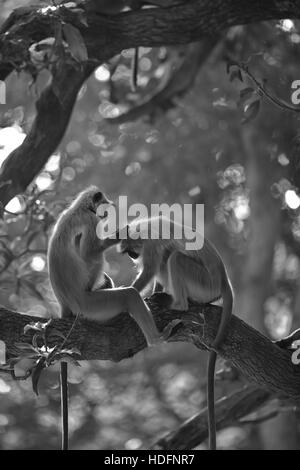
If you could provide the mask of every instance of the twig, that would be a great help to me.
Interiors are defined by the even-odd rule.
[[[300,113],[300,107],[295,106],[290,104],[286,101],[278,98],[266,89],[265,86],[266,81],[264,80],[262,84],[252,73],[246,65],[242,63],[236,63],[236,62],[232,65],[236,65],[254,84],[258,91],[261,96],[263,96],[276,106],[283,110],[291,112]]]

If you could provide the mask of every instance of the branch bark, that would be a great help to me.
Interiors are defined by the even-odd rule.
[[[55,25],[59,14],[59,21],[72,24],[80,30],[88,50],[89,61],[81,72],[74,71],[74,76],[70,75],[69,65],[63,72],[56,93],[51,85],[43,94],[37,105],[37,115],[30,133],[21,146],[9,155],[0,175],[0,201],[5,206],[12,197],[23,191],[39,172],[59,143],[66,129],[80,86],[96,66],[119,53],[124,49],[142,46],[147,47],[155,47],[166,45],[185,44],[199,40],[206,36],[216,37],[216,31],[221,32],[234,25],[260,21],[287,18],[300,18],[300,0],[266,0],[262,2],[258,0],[249,1],[245,0],[194,0],[166,8],[154,8],[111,15],[101,15],[93,9],[94,3],[87,0],[78,4],[76,10],[81,7],[86,13],[87,26],[81,21],[75,10],[62,6],[56,11],[43,9],[38,6],[21,7],[13,12],[0,29],[0,79],[4,80],[13,69],[19,70],[30,62],[28,50],[31,45],[45,38],[55,36]],[[61,104],[57,98],[57,91],[60,96],[65,92],[66,96]],[[49,100],[50,112],[44,108]],[[49,113],[48,117],[43,115]]]
[[[222,357],[230,361],[251,381],[276,393],[283,394],[296,401],[300,399],[300,367],[292,364],[290,352],[282,349],[238,318],[233,315],[226,339],[218,352]],[[102,324],[81,319],[72,331],[66,346],[79,348],[82,360],[99,359],[117,361],[130,357],[146,347],[144,338],[138,327],[128,314],[121,314],[110,323]],[[221,307],[209,305],[191,305],[188,312],[171,311],[168,307],[165,294],[157,294],[148,301],[158,327],[160,331],[174,319],[181,319],[182,323],[175,327],[169,342],[180,341],[193,343],[197,348],[208,350],[216,335],[220,319]],[[16,342],[31,342],[31,335],[29,331],[25,336],[23,329],[25,325],[31,322],[45,319],[23,315],[0,308],[0,339],[6,343],[8,357],[18,355],[19,352],[15,345]],[[72,320],[54,319],[51,327],[59,330],[66,335],[72,326]],[[61,338],[57,338],[57,343],[61,343]]]
[[[77,95],[82,85],[93,69],[89,66],[79,69],[66,64],[64,68],[58,71],[51,82],[41,95],[36,104],[37,114],[30,130],[22,144],[13,151],[4,162],[1,168],[0,179],[0,200],[4,206],[16,195],[25,191],[27,187],[43,168],[50,156],[55,150],[62,138],[68,125],[69,121]]]

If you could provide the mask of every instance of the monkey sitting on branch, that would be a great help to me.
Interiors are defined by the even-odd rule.
[[[223,261],[221,256],[211,242],[202,237],[203,245],[201,249],[186,249],[192,238],[201,238],[201,235],[190,228],[174,222],[162,216],[154,218],[144,219],[136,219],[128,225],[126,237],[115,237],[115,243],[120,243],[120,253],[127,253],[137,264],[138,274],[132,285],[140,293],[151,284],[155,284],[155,291],[159,285],[173,298],[171,308],[184,311],[188,310],[188,299],[201,303],[210,303],[222,298],[223,302],[223,311],[217,335],[211,347],[208,363],[207,397],[208,401],[209,443],[210,449],[216,449],[216,432],[214,402],[214,378],[217,350],[223,341],[232,314],[233,302],[233,290]],[[162,235],[165,228],[169,229],[169,236],[166,240]],[[180,239],[178,234],[182,234]]]

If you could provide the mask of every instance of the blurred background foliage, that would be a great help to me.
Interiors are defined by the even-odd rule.
[[[149,205],[154,202],[205,203],[206,233],[215,243],[225,258],[236,293],[236,313],[257,328],[275,339],[281,337],[300,324],[299,310],[300,300],[299,277],[300,201],[296,184],[298,129],[299,119],[295,113],[287,113],[263,99],[258,117],[243,125],[239,91],[248,84],[229,80],[224,57],[230,55],[241,61],[248,61],[253,74],[260,79],[268,79],[268,87],[278,96],[290,101],[292,81],[300,79],[297,58],[300,39],[299,22],[286,21],[232,28],[199,72],[195,85],[166,112],[161,111],[155,119],[142,119],[117,126],[109,123],[106,118],[118,115],[125,102],[131,105],[142,100],[162,78],[174,57],[184,54],[184,48],[141,49],[140,86],[135,95],[130,90],[130,51],[124,51],[124,62],[115,75],[114,83],[109,86],[109,67],[105,65],[98,68],[81,90],[66,135],[55,153],[25,195],[14,199],[9,203],[0,226],[0,303],[12,309],[40,316],[57,315],[57,305],[49,285],[46,262],[47,244],[52,225],[58,214],[78,191],[94,183],[115,199],[120,194],[128,196],[129,203],[140,202]],[[205,404],[205,363],[207,356],[187,344],[171,344],[149,351],[144,351],[133,358],[117,364],[102,361],[83,363],[81,368],[70,368],[70,417],[71,447],[85,449],[139,449],[149,447],[156,438],[199,411]],[[60,442],[60,398],[58,384],[58,371],[55,367],[44,373],[39,397],[34,396],[29,382],[13,382],[3,375],[0,379],[0,449],[56,449]],[[34,116],[34,102],[50,77],[43,71],[34,85],[25,74],[12,74],[7,81],[7,104],[0,107],[0,165],[14,147],[22,142]],[[299,423],[297,413],[287,411],[260,426],[239,426],[219,432],[219,447],[224,448],[299,448]],[[112,250],[108,255],[108,271],[118,285],[128,285],[134,276],[133,264]],[[7,0],[0,5],[0,20],[6,18],[13,8],[31,2]],[[217,395],[221,396],[235,389],[236,382],[218,382]]]

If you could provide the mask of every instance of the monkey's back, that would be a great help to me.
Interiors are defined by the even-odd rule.
[[[81,298],[80,294],[88,282],[89,276],[87,268],[84,262],[80,257],[75,248],[74,238],[75,238],[80,226],[76,217],[70,218],[63,213],[56,224],[49,242],[48,253],[48,268],[50,281],[54,292],[61,306],[62,310],[67,307],[75,314],[80,312]]]

